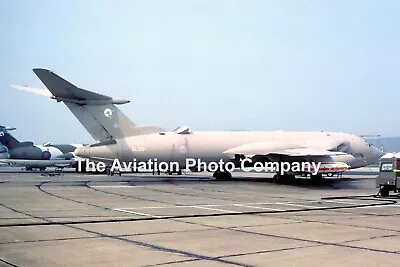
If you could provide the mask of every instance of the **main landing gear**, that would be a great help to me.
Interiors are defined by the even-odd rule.
[[[217,180],[224,181],[228,181],[232,180],[232,176],[230,172],[226,171],[224,171],[218,170],[214,172],[213,177]]]
[[[317,174],[315,175],[310,175],[311,181],[314,183],[318,183],[322,181],[323,179],[323,178],[322,174]]]
[[[170,170],[166,171],[166,174],[171,175],[175,174],[180,175],[184,174],[183,173],[181,169],[177,169],[173,170]],[[161,171],[159,170],[155,171],[153,168],[152,173],[152,175],[159,174],[157,175],[161,175]]]
[[[171,171],[167,171],[168,176],[169,175],[173,175],[175,173],[178,175],[182,175],[182,170],[178,169],[180,170]]]
[[[294,182],[296,178],[295,175],[285,174],[281,175],[279,174],[275,174],[273,178],[274,181],[278,183],[283,183],[285,184],[292,183]],[[322,174],[318,174],[314,175],[310,175],[310,176],[312,183],[320,183],[323,179],[323,178]]]
[[[284,175],[276,174],[273,176],[273,180],[278,183],[290,183],[294,182],[296,178],[295,175],[283,174]]]

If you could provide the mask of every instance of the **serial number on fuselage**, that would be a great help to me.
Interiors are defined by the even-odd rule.
[[[141,152],[146,151],[146,148],[141,146],[136,146],[138,147],[133,147],[132,150],[134,152]]]

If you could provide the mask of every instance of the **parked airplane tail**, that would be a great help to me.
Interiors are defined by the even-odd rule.
[[[51,98],[57,100],[58,102],[62,101],[71,111],[96,141],[104,141],[121,138],[129,136],[140,135],[159,132],[164,130],[160,128],[152,126],[137,126],[116,107],[116,104],[122,104],[129,103],[129,100],[114,98],[82,89],[72,84],[49,70],[43,69],[33,69],[34,72],[52,94]]]
[[[19,147],[24,143],[22,143],[12,136],[8,131],[11,130],[15,130],[15,128],[10,128],[3,126],[0,125],[0,143],[9,149],[13,149],[14,148]]]

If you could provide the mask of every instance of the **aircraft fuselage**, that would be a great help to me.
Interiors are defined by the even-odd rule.
[[[91,147],[81,147],[74,152],[79,156],[87,158],[95,158],[113,159],[117,158],[121,161],[129,162],[135,159],[138,161],[145,161],[157,159],[160,162],[179,162],[180,166],[184,166],[187,158],[201,159],[204,162],[213,162],[221,160],[227,161],[231,160],[235,157],[234,153],[229,153],[230,149],[243,145],[269,142],[273,145],[274,143],[286,146],[285,148],[290,148],[301,143],[305,146],[314,145],[323,147],[330,143],[335,144],[343,143],[347,145],[347,155],[327,156],[310,156],[308,160],[316,160],[326,162],[335,162],[335,161],[347,163],[352,168],[356,168],[368,165],[377,161],[382,153],[379,149],[368,144],[364,139],[359,136],[341,133],[323,132],[283,132],[285,131],[267,132],[225,131],[219,132],[198,132],[186,134],[179,134],[172,132],[134,136],[116,140],[115,144],[96,145]],[[262,146],[256,155],[263,155]],[[269,155],[269,160],[277,160],[273,155]],[[304,156],[302,160],[308,158]],[[292,156],[290,160],[294,159]]]

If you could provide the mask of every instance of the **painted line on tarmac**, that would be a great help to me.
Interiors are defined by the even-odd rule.
[[[281,209],[270,208],[264,207],[260,207],[248,205],[237,204],[233,204],[233,205],[241,207],[250,208],[265,210],[280,211],[285,211]]]
[[[187,208],[206,207],[219,207],[232,205],[234,204],[207,204],[203,205],[191,205],[173,206],[155,206],[137,207],[132,207],[120,208],[125,210],[136,209],[174,209]]]
[[[396,206],[397,201],[390,199],[378,199],[377,203],[373,203],[357,206],[357,205],[326,207],[315,207],[308,209],[307,208],[301,209],[286,210],[280,211],[259,211],[237,212],[227,213],[201,214],[184,215],[168,216],[157,216],[146,214],[150,216],[145,216],[137,218],[115,218],[100,220],[70,221],[51,221],[28,223],[0,224],[0,228],[7,227],[21,227],[25,226],[29,227],[43,225],[43,226],[52,225],[73,225],[86,224],[131,222],[140,221],[181,219],[192,218],[204,218],[230,216],[252,215],[261,214],[280,214],[289,213],[308,212],[321,211],[355,209],[353,208],[367,207],[371,208],[375,207],[388,206]],[[356,198],[360,199],[366,196],[349,196],[345,197],[329,197],[330,201],[332,199]],[[122,212],[134,213],[125,210],[121,211]],[[326,200],[323,197],[322,200]],[[42,220],[44,218],[38,218]]]
[[[230,213],[242,213],[242,212],[227,210],[223,209],[219,209],[207,207],[201,206],[191,206],[192,208],[196,208],[210,210],[223,212]]]
[[[343,204],[358,205],[362,205],[363,203],[352,202],[342,201],[325,200],[322,201],[325,202],[334,203]],[[371,201],[374,201],[372,198]]]
[[[255,203],[235,203],[215,204],[193,205],[171,206],[156,206],[134,207],[130,207],[120,208],[124,210],[137,209],[169,209],[192,208],[200,208],[214,210],[220,210],[216,207],[223,207],[232,206],[245,207],[265,210],[280,211],[284,211],[284,209],[271,208],[265,207],[259,207],[254,205],[284,205],[304,207],[313,208],[319,208],[322,206],[310,206],[298,204],[295,202],[264,202],[260,203],[259,202]],[[308,201],[311,203],[320,203],[320,201]],[[232,212],[236,212],[234,211],[227,210],[225,211]],[[301,202],[299,203],[303,203],[305,202]],[[220,209],[223,210],[225,209]]]
[[[160,216],[157,216],[145,213],[138,212],[126,210],[124,209],[119,209],[115,208],[112,210],[126,213],[128,213],[144,216],[156,218],[160,218]]]
[[[374,208],[388,207],[395,208],[400,208],[400,205],[396,204],[391,204],[393,205],[379,206],[375,206],[371,208]],[[372,207],[363,206],[361,207],[353,207],[358,209],[365,208],[370,208]]]
[[[319,206],[313,206],[298,204],[290,203],[278,202],[280,203],[276,203],[274,204],[283,205],[294,206],[298,207],[302,207],[314,209],[319,208],[327,208],[329,207]]]
[[[91,186],[89,187],[98,188],[136,188],[145,187],[143,186],[139,186],[123,185],[98,185],[96,186]]]

